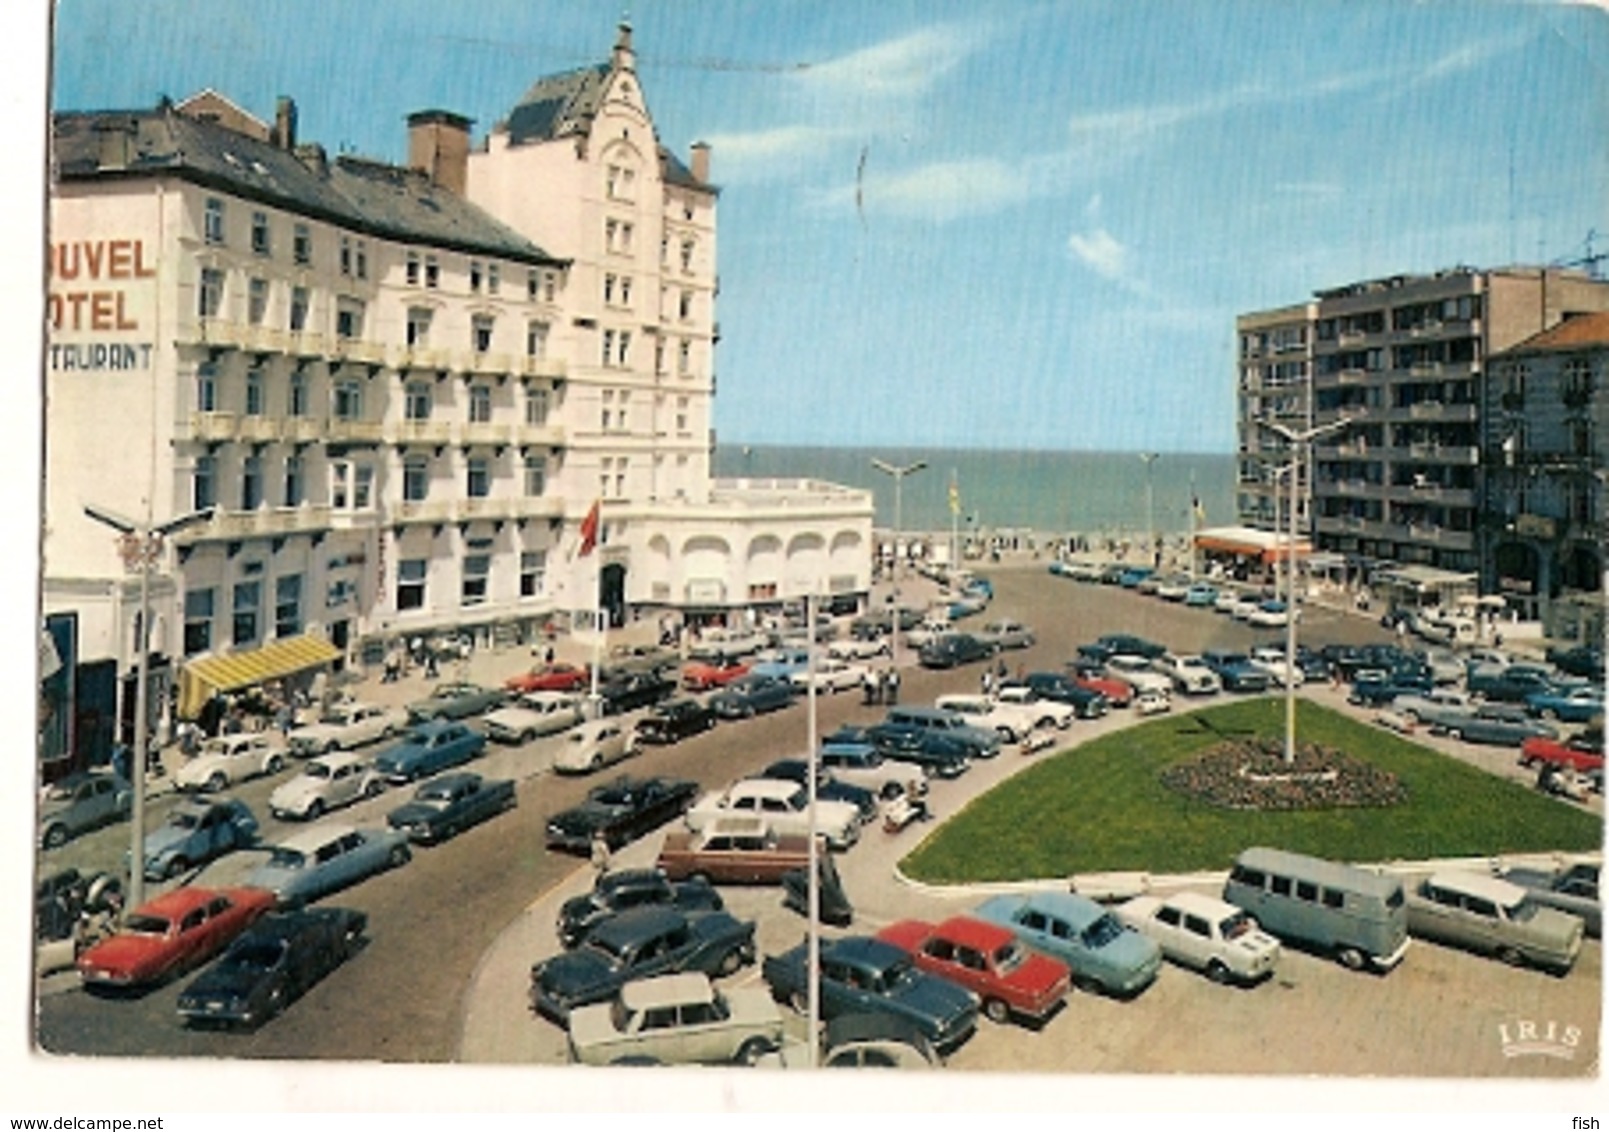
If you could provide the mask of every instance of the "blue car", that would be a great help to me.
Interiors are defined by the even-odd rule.
[[[1151,577],[1155,570],[1151,567],[1135,566],[1124,570],[1118,579],[1118,585],[1126,589],[1133,589],[1138,587],[1140,583]]]
[[[250,875],[245,884],[274,892],[281,906],[297,907],[384,870],[405,865],[411,858],[407,833],[397,830],[359,829],[343,824],[325,824],[302,831],[271,850],[269,860]]]
[[[1605,700],[1602,688],[1590,684],[1534,694],[1526,698],[1527,712],[1543,719],[1574,723],[1585,723],[1605,713]]]
[[[1043,892],[1024,896],[1004,895],[991,898],[977,908],[977,917],[1010,929],[1029,947],[1067,963],[1077,981],[1119,996],[1135,995],[1155,980],[1161,964],[1161,951],[1157,943],[1121,921],[1113,913],[1088,898],[1069,893]]]
[[[1183,600],[1185,605],[1189,607],[1211,607],[1215,604],[1219,592],[1216,587],[1206,583],[1195,583],[1187,589]]]
[[[376,772],[393,784],[405,784],[466,763],[483,752],[486,744],[486,738],[460,722],[439,720],[417,725],[409,730],[401,743],[380,754],[375,761]]]
[[[1225,691],[1259,693],[1268,691],[1272,684],[1272,678],[1266,669],[1254,664],[1246,654],[1227,650],[1208,650],[1202,653],[1203,662],[1218,676]]]
[[[174,809],[163,824],[146,834],[143,842],[144,874],[147,879],[158,880],[176,877],[191,868],[205,863],[235,849],[253,844],[258,834],[258,821],[245,804],[235,799],[191,800]]]
[[[790,681],[794,674],[806,672],[808,665],[809,653],[807,648],[788,646],[784,646],[758,655],[749,668],[749,674],[763,676],[782,681]]]

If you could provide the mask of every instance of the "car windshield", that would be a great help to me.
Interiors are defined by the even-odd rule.
[[[435,809],[445,809],[452,801],[449,789],[439,788],[427,788],[420,791],[414,799],[415,803]]]
[[[1124,929],[1120,921],[1113,914],[1108,913],[1103,915],[1085,929],[1080,937],[1082,941],[1087,947],[1098,948],[1110,944],[1123,934]]]
[[[1535,918],[1540,906],[1530,898],[1526,897],[1511,905],[1505,907],[1504,912],[1508,919],[1515,922],[1529,922]]]
[[[1228,917],[1220,922],[1219,929],[1222,938],[1226,940],[1234,940],[1257,929],[1256,921],[1245,912],[1239,912]]]
[[[322,724],[339,725],[344,725],[350,722],[353,717],[353,712],[340,710],[328,711],[319,717]]]
[[[586,940],[585,948],[606,958],[612,966],[619,966],[623,956],[623,951],[609,940],[595,936],[591,936]]]
[[[222,738],[214,738],[206,742],[201,749],[203,754],[222,755],[229,755],[233,748],[231,743],[227,740]]]
[[[316,779],[327,779],[331,777],[332,773],[330,767],[324,764],[315,762],[307,764],[303,772],[305,777]]]
[[[908,958],[901,958],[894,961],[883,970],[880,980],[882,986],[890,990],[909,984],[916,978],[916,970]]]
[[[172,827],[183,829],[193,829],[199,825],[199,815],[191,811],[180,810],[172,813],[167,820],[166,824]]]
[[[287,945],[282,941],[266,941],[259,943],[249,943],[230,950],[218,966],[222,970],[231,969],[249,973],[264,972],[272,969],[280,962]]]
[[[47,787],[45,796],[47,800],[62,800],[72,798],[83,780],[73,781],[69,780],[56,783]]]
[[[169,929],[169,921],[159,917],[138,913],[129,916],[125,921],[123,927],[124,932],[137,934],[164,935]]]
[[[994,954],[994,964],[998,972],[1002,974],[1007,974],[1017,969],[1026,960],[1026,952],[1019,942],[1013,940],[999,947]]]
[[[287,869],[299,869],[304,865],[306,857],[300,850],[283,847],[277,847],[271,851],[268,863],[271,867]]]

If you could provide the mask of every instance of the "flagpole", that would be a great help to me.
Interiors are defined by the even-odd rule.
[[[952,529],[951,538],[950,569],[952,573],[960,567],[958,532],[959,515],[960,509],[957,470],[952,468],[951,480],[949,494],[949,505]]]
[[[1196,542],[1200,509],[1200,503],[1196,488],[1195,473],[1192,468],[1190,475],[1190,485],[1191,505],[1190,509],[1189,570],[1191,581],[1195,581],[1197,577],[1197,549]]]

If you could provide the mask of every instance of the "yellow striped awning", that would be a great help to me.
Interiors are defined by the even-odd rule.
[[[201,657],[188,661],[182,670],[179,715],[184,718],[194,718],[206,700],[216,693],[242,689],[329,663],[342,655],[339,649],[319,637],[305,635],[274,641],[257,648],[227,654]]]

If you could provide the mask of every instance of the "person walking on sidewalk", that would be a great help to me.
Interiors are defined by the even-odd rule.
[[[594,832],[590,845],[590,861],[596,876],[601,878],[609,869],[611,861],[611,852],[606,838],[601,830]]]
[[[900,678],[897,669],[890,667],[887,671],[885,679],[886,683],[886,701],[890,706],[898,704]]]

